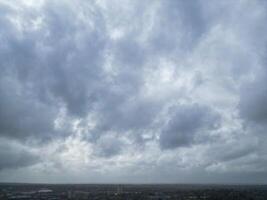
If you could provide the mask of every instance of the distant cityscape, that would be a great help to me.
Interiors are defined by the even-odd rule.
[[[49,185],[41,184],[0,184],[0,200],[117,200],[163,200],[267,200],[267,185],[231,185],[187,185],[165,184],[160,185],[136,184],[122,184],[120,185],[110,184],[53,184]]]

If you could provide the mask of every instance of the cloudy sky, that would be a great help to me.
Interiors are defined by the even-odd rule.
[[[262,0],[88,0],[0,0],[0,181],[5,182],[97,183],[267,183],[267,58],[266,54],[267,34],[267,2]]]

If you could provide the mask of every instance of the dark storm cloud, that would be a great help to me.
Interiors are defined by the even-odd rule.
[[[41,12],[41,25],[40,30],[32,31],[25,30],[21,33],[11,32],[17,31],[15,25],[10,22],[1,35],[4,39],[9,51],[2,49],[3,58],[1,60],[2,67],[6,72],[2,74],[1,92],[4,97],[0,103],[3,108],[1,112],[2,124],[2,133],[8,136],[17,135],[34,135],[38,137],[45,137],[49,134],[57,134],[53,129],[53,124],[60,107],[64,106],[70,115],[77,117],[84,117],[95,108],[103,120],[101,127],[124,129],[138,128],[144,125],[150,118],[150,107],[146,113],[146,104],[142,104],[143,100],[135,100],[142,84],[142,77],[141,77],[144,55],[139,44],[129,38],[113,45],[109,44],[110,49],[114,49],[115,64],[119,66],[119,71],[112,82],[106,82],[106,75],[103,70],[105,51],[107,40],[105,24],[100,13],[91,5],[83,13],[85,20],[80,20],[72,8],[63,4],[64,9],[58,9],[61,4],[54,3],[45,5]],[[37,11],[25,16],[21,23],[25,23],[40,16]],[[13,94],[17,89],[20,95]],[[16,106],[10,105],[16,100]],[[11,84],[17,85],[10,89]],[[141,110],[146,114],[140,115]],[[21,34],[19,39],[17,34]],[[8,116],[13,114],[13,118]]]
[[[51,50],[44,55],[43,64],[46,71],[44,71],[43,82],[48,85],[44,85],[44,89],[47,93],[51,93],[55,98],[63,102],[70,114],[80,117],[85,116],[92,107],[93,102],[97,99],[97,91],[103,84],[99,81],[105,78],[101,68],[103,64],[104,57],[105,37],[105,24],[100,14],[89,10],[89,9],[84,11],[84,21],[79,20],[74,10],[69,7],[64,8],[65,12],[58,12],[58,8],[47,4],[47,8],[44,19],[45,27],[49,32],[48,38],[44,37],[43,36],[41,45],[45,48]],[[89,24],[91,22],[93,27],[88,27],[87,20]]]
[[[267,125],[267,108],[266,104],[267,100],[267,70],[265,69],[261,69],[257,74],[254,81],[244,84],[241,89],[240,100],[239,109],[240,107],[240,113],[241,117],[245,119],[247,123],[252,123],[264,125]]]
[[[0,125],[1,130],[0,133],[8,137],[21,138],[33,136],[39,139],[46,138],[59,133],[54,130],[54,122],[61,106],[66,106],[68,112],[74,116],[83,116],[87,114],[96,98],[97,89],[102,84],[97,80],[101,80],[101,64],[103,59],[104,35],[99,33],[103,27],[103,23],[100,18],[96,13],[84,13],[88,20],[92,20],[98,26],[93,29],[86,26],[76,19],[75,11],[71,10],[70,7],[64,6],[64,12],[59,12],[58,5],[51,4],[47,4],[41,14],[34,11],[28,15],[24,16],[19,23],[27,27],[21,33],[14,25],[8,15],[20,15],[15,10],[9,9],[1,13],[2,17],[1,24],[1,37],[4,42],[0,50],[1,60],[1,79],[0,92],[1,96],[0,105],[1,110],[0,115],[1,120]],[[42,20],[41,30],[26,30],[32,28],[29,20],[35,20],[41,16]]]
[[[97,141],[95,149],[96,149],[95,152],[96,156],[104,157],[108,158],[119,154],[123,149],[124,143],[117,138],[113,136],[103,136]]]
[[[144,54],[141,46],[129,37],[118,43],[110,42],[107,47],[107,38],[105,24],[101,15],[92,5],[86,7],[82,14],[83,19],[78,19],[77,13],[68,4],[47,4],[39,11],[32,10],[29,14],[26,10],[19,21],[24,27],[19,31],[15,24],[11,21],[10,16],[22,14],[11,8],[2,14],[7,20],[3,22],[1,36],[5,42],[4,48],[1,49],[1,69],[2,67],[0,95],[4,97],[0,100],[0,121],[1,135],[10,138],[23,141],[31,139],[40,141],[48,139],[53,139],[58,136],[65,136],[72,132],[68,130],[60,131],[55,129],[55,122],[61,109],[65,107],[69,116],[75,118],[82,118],[92,111],[98,114],[98,123],[95,137],[98,138],[108,130],[123,131],[141,130],[150,124],[155,113],[155,106],[151,107],[149,102],[138,98],[138,94],[143,83],[141,74],[144,61]],[[121,142],[114,140],[103,142],[102,137],[97,144],[97,155],[107,157],[117,154],[121,151]],[[103,68],[106,48],[111,48],[114,52],[115,63],[118,67],[118,74],[109,82]],[[41,20],[40,27],[36,30],[32,29],[31,20]]]
[[[156,104],[154,106],[152,102],[147,102],[141,99],[135,97],[131,98],[120,97],[113,93],[108,102],[104,101],[104,107],[101,107],[99,111],[99,121],[101,121],[101,124],[99,124],[99,128],[105,130],[113,129],[119,131],[135,130],[135,131],[149,127],[156,113],[157,109]],[[115,104],[109,104],[113,102]],[[112,101],[115,100],[115,102]]]
[[[8,22],[4,21],[1,35],[4,40],[8,50],[2,49],[3,58],[1,60],[2,68],[7,72],[2,75],[19,86],[20,97],[13,94],[14,89],[9,89],[4,85],[9,83],[1,83],[4,99],[0,102],[4,108],[1,113],[2,123],[2,133],[6,135],[34,135],[41,138],[51,134],[57,134],[53,129],[53,123],[61,106],[65,107],[70,115],[80,118],[84,117],[92,111],[97,112],[101,121],[98,128],[102,131],[111,129],[127,131],[146,128],[151,124],[156,113],[162,107],[149,100],[143,100],[139,93],[144,83],[143,78],[143,69],[146,62],[145,54],[154,55],[160,49],[147,49],[137,42],[135,32],[130,33],[123,39],[116,42],[109,41],[103,16],[94,4],[85,4],[79,5],[83,12],[81,16],[77,15],[76,10],[66,3],[46,3],[40,11],[35,10],[21,14],[11,8],[1,14],[6,17]],[[192,3],[178,3],[174,5],[170,2],[164,4],[160,12],[165,20],[164,25],[177,29],[170,32],[176,33],[184,22],[183,18],[187,19],[190,32],[195,33],[192,27],[196,24],[203,25],[196,20],[201,20],[199,8]],[[116,66],[117,73],[109,82],[103,68],[106,50],[110,51]],[[19,31],[9,18],[10,15],[22,15],[21,23],[23,31]],[[41,19],[41,24],[38,30],[29,30],[33,25],[31,21]],[[179,26],[169,24],[171,17],[177,17]],[[156,29],[154,36],[163,38],[173,40],[166,35],[162,36]],[[14,111],[10,110],[15,117],[11,119],[7,114],[10,107],[14,107]],[[7,104],[12,103],[16,98],[18,108]],[[181,16],[176,9],[184,11]],[[197,12],[187,12],[183,10],[192,10]],[[165,10],[172,10],[169,15]],[[171,41],[172,45],[180,43]],[[191,41],[180,39],[187,43]],[[202,32],[199,27],[195,30]],[[192,17],[190,13],[197,13]]]
[[[112,130],[125,132],[128,131],[133,131],[138,134],[140,131],[150,129],[153,125],[154,120],[161,111],[165,104],[154,99],[144,99],[142,94],[147,74],[145,72],[149,67],[152,71],[156,70],[156,66],[148,67],[147,63],[157,59],[157,55],[167,56],[175,51],[176,47],[188,49],[193,44],[197,41],[206,30],[204,19],[202,17],[202,8],[196,2],[196,6],[193,1],[187,2],[179,2],[175,3],[171,1],[166,1],[161,3],[154,20],[155,20],[149,32],[150,37],[146,39],[147,45],[140,43],[138,38],[143,32],[134,26],[129,29],[123,38],[109,43],[108,47],[112,56],[115,67],[116,75],[113,76],[112,82],[109,82],[107,88],[103,89],[99,92],[101,97],[106,96],[98,100],[96,112],[101,122],[97,128],[102,131],[107,130]],[[139,3],[134,3],[132,15],[140,15],[140,18],[136,18],[134,22],[128,21],[127,18],[118,22],[119,25],[125,23],[136,23],[146,28],[142,21],[147,20],[145,11],[148,7]],[[144,12],[140,14],[140,9]],[[178,32],[183,35],[177,35]]]
[[[23,167],[30,166],[39,162],[40,161],[38,156],[34,153],[30,151],[25,147],[20,145],[20,144],[9,141],[2,138],[1,137],[0,146],[0,160],[1,158],[0,166],[0,170],[7,169],[18,168]]]
[[[191,170],[184,178],[198,179],[205,170],[214,172],[214,177],[206,177],[215,180],[217,172],[225,173],[266,171],[266,148],[263,143],[265,137],[257,132],[265,132],[267,117],[266,105],[266,67],[259,67],[264,61],[266,9],[261,1],[207,1],[198,0],[178,1],[134,1],[128,0],[74,1],[63,0],[55,1],[23,1],[14,2],[4,1],[0,3],[0,135],[4,142],[0,142],[0,169],[27,167],[39,163],[38,167],[57,172],[56,166],[79,169],[85,174],[92,169],[97,169],[112,179],[123,172],[128,175],[134,171],[141,176],[135,179],[144,180],[143,176],[155,176],[148,180],[164,179],[168,173],[167,181],[179,176],[185,168]],[[33,153],[32,148],[37,149],[39,158]],[[255,76],[253,82],[250,76]]]
[[[39,138],[47,139],[53,135],[53,120],[57,114],[55,110],[51,107],[38,101],[35,96],[31,93],[27,87],[22,89],[20,83],[14,80],[7,76],[6,76],[0,80],[0,94],[1,98],[0,103],[0,134],[3,136],[9,137],[17,139],[24,139],[29,136],[35,136]]]
[[[205,21],[203,13],[202,4],[198,1],[164,1],[158,11],[160,17],[158,18],[153,30],[152,29],[151,38],[149,40],[155,52],[159,52],[166,53],[176,50],[181,54],[185,53],[193,48],[197,45],[198,41],[205,32],[208,27],[207,21]],[[183,49],[183,51],[179,50]]]
[[[171,117],[166,126],[163,130],[160,136],[160,144],[163,149],[171,149],[191,145],[194,141],[196,134],[203,132],[209,132],[210,130],[218,128],[220,120],[219,115],[217,114],[208,107],[195,104],[190,105],[179,105],[170,109]]]
[[[244,137],[243,138],[241,133],[239,136],[235,136],[239,138],[232,138],[232,140],[228,141],[221,142],[221,143],[216,145],[216,151],[209,151],[207,154],[208,159],[212,162],[208,164],[212,164],[220,162],[234,162],[240,159],[245,159],[246,161],[246,157],[250,157],[249,156],[257,153],[257,146],[259,145],[257,139],[253,137],[248,138]]]

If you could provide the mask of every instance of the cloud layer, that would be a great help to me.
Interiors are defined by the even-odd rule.
[[[170,182],[223,182],[262,183],[266,182],[267,162],[266,148],[264,143],[266,139],[267,117],[266,103],[267,99],[266,37],[267,5],[262,1],[194,1],[145,1],[117,0],[75,1],[61,0],[56,2],[48,0],[28,1],[1,1],[0,6],[0,147],[0,179],[5,181],[48,182]]]

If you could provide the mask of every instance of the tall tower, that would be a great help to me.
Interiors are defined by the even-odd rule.
[[[123,190],[122,185],[118,185],[117,188],[117,194],[122,194],[123,192]]]

